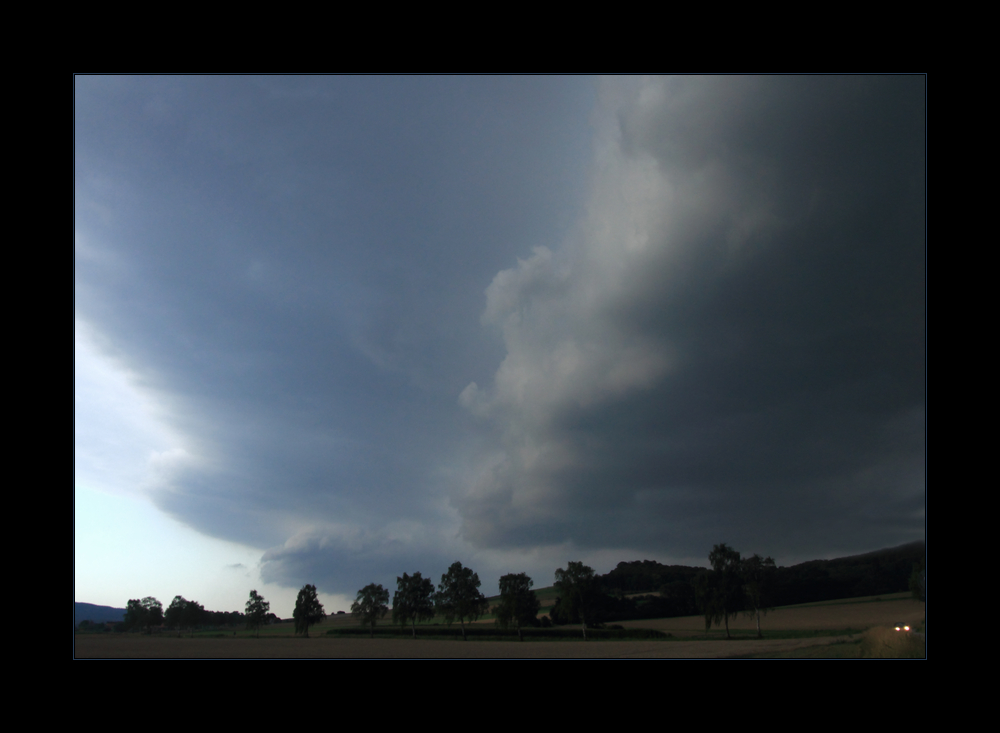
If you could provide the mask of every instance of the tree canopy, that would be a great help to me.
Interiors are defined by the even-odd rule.
[[[533,584],[533,580],[524,573],[503,575],[499,580],[500,596],[500,602],[495,611],[497,625],[504,630],[512,626],[518,631],[519,640],[523,641],[522,630],[524,626],[537,624],[537,615],[540,609],[540,602],[531,588]]]
[[[170,605],[164,613],[164,619],[167,627],[171,629],[176,628],[194,628],[202,624],[205,618],[205,610],[202,605],[194,601],[189,601],[179,595],[174,597]]]
[[[479,590],[481,584],[477,574],[469,568],[464,568],[460,562],[455,562],[450,567],[447,573],[443,575],[437,592],[434,597],[436,611],[444,617],[447,623],[451,624],[457,618],[462,625],[463,640],[467,640],[464,625],[465,620],[474,621],[489,610],[489,603]]]
[[[295,626],[295,633],[303,633],[308,638],[308,628],[324,619],[326,615],[323,607],[318,598],[316,586],[307,584],[299,591],[293,615]]]
[[[393,621],[400,623],[402,627],[407,623],[411,623],[413,634],[415,638],[415,622],[432,619],[434,615],[434,607],[433,600],[434,586],[429,578],[423,579],[420,572],[416,572],[413,576],[408,576],[405,572],[402,577],[397,577],[397,589],[393,597],[392,615]]]
[[[598,590],[594,569],[579,562],[570,561],[565,570],[560,568],[555,571],[555,585],[560,593],[560,600],[566,613],[571,616],[578,616],[581,620],[584,640],[586,640],[587,619],[594,623],[593,613]]]
[[[372,638],[373,638],[374,628],[377,619],[384,617],[388,611],[389,592],[380,585],[372,583],[358,591],[357,597],[351,608],[351,612],[362,618],[362,624],[370,624]]]
[[[144,616],[145,612],[139,599],[130,599],[127,604],[123,622],[125,630],[129,631],[142,629],[144,625]]]
[[[163,623],[163,611],[162,604],[155,597],[146,597],[141,600],[129,599],[124,620],[126,630],[140,630],[145,629],[148,633],[152,633],[152,627],[157,626]]]
[[[269,610],[269,604],[263,597],[258,594],[256,590],[251,590],[245,609],[247,628],[255,629],[258,639],[260,626],[266,623]]]

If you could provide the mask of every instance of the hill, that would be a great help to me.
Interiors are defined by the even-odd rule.
[[[859,555],[827,560],[815,560],[776,569],[769,605],[782,606],[908,591],[913,566],[924,559],[926,550],[924,540]],[[611,572],[599,577],[606,594],[616,598],[607,600],[603,615],[608,620],[679,617],[697,614],[693,581],[705,568],[662,564],[654,561],[620,562]]]
[[[84,620],[89,620],[96,623],[115,622],[119,622],[123,620],[125,613],[125,608],[115,608],[87,603],[74,602],[74,627]]]

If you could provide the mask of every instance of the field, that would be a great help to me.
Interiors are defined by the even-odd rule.
[[[657,629],[672,635],[661,640],[553,641],[487,641],[411,638],[341,638],[325,635],[331,629],[358,626],[350,615],[333,616],[310,630],[310,638],[294,637],[292,624],[282,623],[261,630],[260,640],[247,631],[203,633],[194,635],[75,634],[75,657],[80,658],[607,658],[856,657],[861,653],[863,632],[873,628],[864,642],[866,649],[882,642],[879,629],[900,621],[924,632],[924,605],[902,593],[875,598],[848,599],[774,609],[763,618],[761,626],[765,639],[756,639],[756,624],[742,617],[729,620],[734,640],[726,640],[724,628],[705,631],[703,617],[693,617],[623,622],[624,627]],[[882,644],[880,655],[897,655]],[[923,636],[914,637],[922,650]],[[881,634],[892,641],[892,634]]]
[[[859,632],[875,626],[905,623],[915,628],[923,623],[925,603],[914,600],[908,592],[882,596],[848,599],[776,608],[761,619],[761,629],[765,634],[776,631],[791,632],[814,631]],[[683,637],[706,636],[703,617],[691,617],[623,622],[621,626],[657,629]],[[729,620],[729,627],[732,635],[743,637],[749,633],[756,634],[756,621],[740,616]],[[725,629],[713,627],[711,634],[725,637]]]

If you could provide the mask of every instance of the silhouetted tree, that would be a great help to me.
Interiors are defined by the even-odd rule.
[[[374,627],[377,619],[385,616],[388,611],[389,592],[381,586],[373,583],[358,591],[357,597],[351,608],[351,612],[362,618],[362,624],[370,624],[371,630],[371,637],[373,638]]]
[[[316,587],[308,584],[299,590],[293,615],[295,623],[295,634],[302,633],[308,638],[308,627],[317,623],[326,617],[322,604],[319,602]]]
[[[584,640],[586,640],[586,633],[588,618],[592,624],[597,621],[593,616],[595,602],[599,593],[594,570],[580,562],[570,562],[565,570],[561,568],[555,571],[555,585],[561,593],[559,604],[563,613],[571,617],[576,616],[581,620]]]
[[[516,628],[520,640],[523,641],[522,627],[526,625],[535,625],[537,621],[537,615],[540,609],[540,602],[531,588],[533,584],[533,580],[524,573],[503,575],[499,580],[500,596],[500,604],[495,608],[496,622],[500,628],[505,629],[512,625]]]
[[[758,638],[762,638],[760,626],[760,616],[770,610],[770,591],[775,570],[775,562],[771,557],[761,558],[757,553],[753,557],[742,559],[742,570],[743,590],[746,603],[746,614],[756,620]]]
[[[251,590],[245,609],[247,628],[251,628],[256,630],[257,639],[259,636],[259,627],[265,623],[269,610],[269,603],[265,601],[263,597],[258,594],[256,590]]]
[[[193,629],[205,624],[210,614],[205,609],[201,604],[195,601],[187,601],[181,616],[181,625],[188,628]]]
[[[478,589],[481,584],[477,574],[469,568],[464,568],[460,562],[455,562],[442,577],[438,590],[434,597],[436,611],[450,624],[457,618],[462,625],[463,640],[467,640],[464,625],[465,620],[475,621],[489,610],[489,605],[487,600]]]
[[[150,635],[153,626],[158,626],[163,623],[163,610],[162,605],[155,597],[146,597],[141,600],[132,599],[127,603],[125,618],[126,630],[133,630],[145,629]]]
[[[169,606],[164,613],[164,617],[167,628],[172,629],[180,627],[182,624],[183,613],[188,603],[188,601],[178,594],[171,602]]]
[[[728,619],[743,609],[743,596],[740,553],[724,544],[715,545],[709,556],[712,572],[700,574],[696,579],[695,587],[697,600],[706,620],[706,631],[714,624],[719,625],[725,623],[727,638],[731,638],[728,625]]]
[[[123,622],[125,631],[140,630],[144,627],[145,610],[140,599],[130,599],[127,604]]]
[[[174,597],[170,605],[164,613],[164,619],[167,627],[171,629],[176,628],[195,628],[203,623],[205,615],[204,607],[193,601],[189,601],[179,595]]]
[[[392,613],[393,623],[397,622],[404,626],[407,622],[411,623],[414,639],[415,637],[415,623],[419,621],[428,620],[434,617],[434,608],[433,599],[434,587],[431,581],[422,577],[420,572],[416,572],[413,576],[408,576],[405,572],[402,577],[397,577],[397,590],[394,594],[393,599]]]

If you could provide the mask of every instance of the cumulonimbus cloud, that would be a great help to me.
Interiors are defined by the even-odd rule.
[[[776,532],[784,522],[817,528],[825,520],[809,509],[850,491],[856,477],[875,464],[897,466],[911,480],[922,459],[922,443],[887,435],[902,415],[922,414],[922,164],[923,160],[921,78],[711,78],[608,81],[603,98],[617,101],[598,119],[594,177],[587,215],[561,248],[540,248],[497,275],[487,289],[483,323],[500,331],[507,351],[490,386],[471,384],[460,394],[461,405],[501,431],[504,455],[469,480],[466,493],[456,498],[466,538],[481,546],[503,547],[541,541],[688,550],[680,545],[713,536],[754,535],[740,518],[746,498],[756,496],[757,525]],[[868,498],[856,498],[818,533],[869,532],[862,517]],[[656,530],[669,524],[680,529],[667,541]],[[911,521],[902,533],[919,531]],[[923,484],[908,489],[922,496]]]

